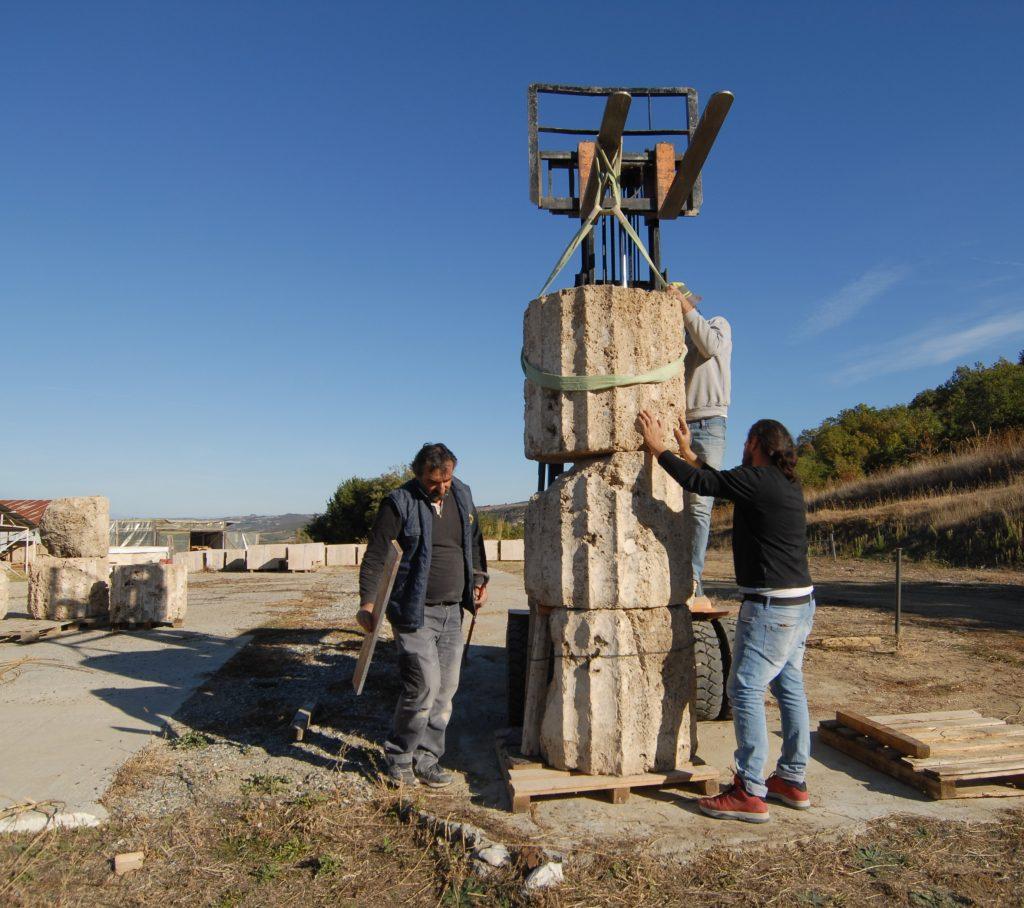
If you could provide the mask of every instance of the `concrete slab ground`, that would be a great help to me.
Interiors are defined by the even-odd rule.
[[[59,802],[63,821],[70,825],[100,821],[107,815],[99,800],[121,764],[164,729],[165,720],[211,675],[251,639],[244,632],[264,622],[276,603],[292,599],[315,582],[315,575],[262,575],[254,581],[236,575],[214,574],[190,578],[189,608],[185,628],[122,633],[99,630],[67,635],[26,645],[0,643],[0,669],[9,669],[0,693],[0,809],[31,801]],[[26,616],[26,583],[11,582],[11,616]],[[43,824],[41,814],[24,814],[19,828]]]
[[[900,813],[959,820],[992,820],[1000,811],[1020,803],[1022,799],[973,799],[932,801],[909,787],[813,740],[808,782],[815,808],[806,812],[771,805],[771,822],[761,825],[714,820],[698,812],[695,795],[680,789],[636,791],[625,804],[612,805],[602,795],[562,797],[535,801],[530,814],[512,815],[505,810],[504,784],[498,772],[494,754],[493,731],[505,721],[504,633],[508,609],[528,607],[520,576],[493,570],[490,600],[477,625],[449,731],[449,763],[467,776],[463,795],[490,820],[536,840],[562,848],[607,844],[627,838],[645,842],[647,847],[667,855],[680,855],[717,845],[776,844],[814,833],[854,831],[874,819]],[[722,770],[722,781],[727,783],[735,743],[731,721],[698,723],[699,757]],[[768,713],[774,761],[781,747],[779,713],[770,703]],[[812,725],[835,714],[812,714]]]

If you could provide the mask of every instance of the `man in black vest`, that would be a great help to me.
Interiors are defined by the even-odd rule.
[[[445,751],[445,732],[451,716],[453,698],[458,686],[463,647],[462,610],[474,613],[486,603],[488,575],[482,535],[469,488],[452,475],[458,459],[444,444],[424,444],[412,462],[413,479],[391,493],[380,506],[360,569],[360,608],[356,619],[367,633],[373,630],[373,597],[379,583],[388,546],[395,539],[402,548],[402,558],[386,614],[392,625],[398,653],[402,688],[385,748],[388,781],[396,785],[421,783],[436,788],[448,786],[454,778],[438,764]]]

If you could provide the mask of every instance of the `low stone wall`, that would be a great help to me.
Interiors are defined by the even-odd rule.
[[[288,545],[286,551],[286,570],[291,571],[312,571],[326,564],[325,544],[321,543],[297,543]]]
[[[325,546],[325,557],[327,566],[356,566],[358,563],[358,557],[357,546],[354,544],[336,544]]]

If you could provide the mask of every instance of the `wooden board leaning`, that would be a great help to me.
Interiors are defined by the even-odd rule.
[[[387,552],[380,579],[373,602],[373,630],[365,636],[361,647],[353,677],[353,686],[357,695],[361,695],[366,678],[383,622],[384,612],[393,588],[401,560],[402,550],[396,541],[392,540]]]

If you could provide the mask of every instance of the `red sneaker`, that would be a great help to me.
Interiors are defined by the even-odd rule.
[[[810,801],[806,783],[796,783],[785,779],[774,773],[766,780],[767,798],[779,801],[792,808],[802,810],[811,808]]]
[[[770,818],[768,807],[764,800],[747,792],[738,774],[730,786],[719,795],[698,800],[698,807],[705,814],[714,818],[738,820],[755,823],[767,822]]]

